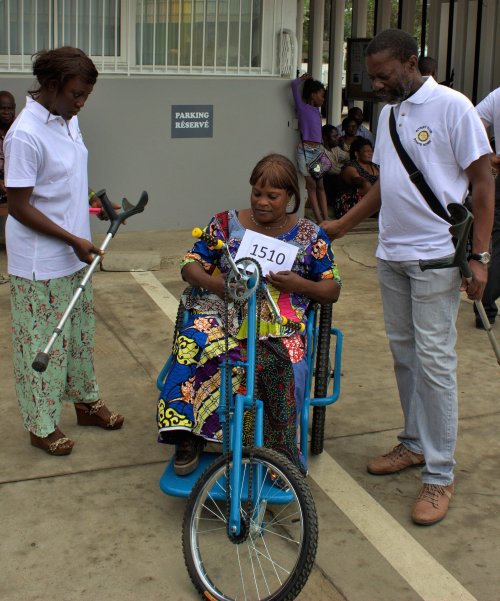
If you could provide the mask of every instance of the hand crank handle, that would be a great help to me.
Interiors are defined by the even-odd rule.
[[[297,322],[288,320],[286,317],[282,316],[281,319],[281,325],[285,326],[290,329],[300,332],[304,332],[305,330],[305,324],[301,322]]]
[[[241,279],[241,275],[232,257],[226,244],[221,240],[205,232],[199,228],[193,228],[192,233],[193,237],[199,238],[213,248],[217,250],[224,250],[229,263],[234,274],[237,279]]]
[[[288,320],[285,316],[282,316],[278,306],[274,300],[267,285],[264,285],[264,291],[267,299],[275,318],[276,322],[291,329],[302,333],[305,329],[305,324],[298,322]]]
[[[148,195],[146,191],[143,191],[137,204],[134,206],[125,198],[122,199],[122,212],[116,213],[111,202],[107,196],[105,188],[96,193],[99,198],[104,209],[110,221],[110,225],[107,234],[114,236],[120,226],[125,220],[133,215],[143,212],[148,202]]]
[[[224,242],[209,234],[208,234],[199,228],[194,228],[192,231],[192,236],[198,238],[205,242],[209,245],[217,250],[219,250],[225,247]]]

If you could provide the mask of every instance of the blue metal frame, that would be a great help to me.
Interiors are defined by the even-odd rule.
[[[333,393],[326,398],[310,398],[318,338],[318,309],[316,305],[309,313],[306,328],[308,373],[306,383],[306,394],[299,419],[300,427],[300,447],[307,466],[309,406],[324,406],[336,402],[340,396],[341,362],[343,335],[336,327],[331,329],[331,336],[335,336],[335,351],[333,369],[329,377],[333,382]],[[241,457],[242,449],[242,434],[243,412],[253,406],[256,347],[252,341],[256,337],[249,334],[256,331],[256,297],[253,293],[248,300],[248,321],[249,341],[246,361],[230,364],[229,368],[239,366],[246,369],[246,395],[236,394],[230,401],[230,448],[236,457]],[[198,467],[192,474],[185,476],[176,475],[173,468],[173,458],[168,464],[160,480],[160,489],[170,496],[188,497],[197,480],[205,470],[219,455],[215,453],[203,453]],[[242,500],[246,500],[248,487],[241,483],[242,474],[241,461],[234,461],[230,471],[231,487],[231,500],[229,529],[238,535],[240,527],[240,505]],[[257,399],[256,410],[255,445],[263,447],[263,402]],[[170,356],[159,374],[156,382],[158,389],[162,389],[174,357]],[[262,483],[262,467],[253,471],[253,491],[265,489],[268,483]],[[218,409],[223,432],[226,413],[225,387],[221,386],[221,402]],[[283,491],[276,495],[274,490],[272,503],[278,504],[288,502],[290,498],[288,491]],[[225,483],[221,481],[222,488],[215,486],[212,492],[214,498],[223,500]],[[221,381],[225,381],[224,366]],[[248,477],[248,470],[246,470],[245,481]]]

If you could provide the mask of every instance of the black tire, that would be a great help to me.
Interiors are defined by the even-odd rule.
[[[314,398],[327,397],[330,372],[330,335],[332,320],[332,304],[321,305],[319,316],[319,327],[317,343],[316,356]],[[314,455],[318,455],[322,453],[324,448],[324,435],[326,411],[326,407],[313,407],[313,414],[311,430],[311,439],[310,452]]]
[[[264,493],[262,487],[254,503],[247,536],[239,544],[230,540],[227,533],[226,520],[226,502],[222,493],[225,487],[219,480],[225,475],[227,456],[222,456],[211,464],[198,480],[188,501],[183,520],[183,551],[187,570],[194,585],[204,599],[227,601],[237,598],[255,601],[291,601],[297,597],[309,577],[316,555],[318,540],[317,516],[313,498],[306,480],[295,466],[276,451],[259,447],[253,450],[252,466],[262,466],[265,474],[273,474],[276,478],[271,481],[271,488]],[[283,505],[272,504],[273,494],[283,494],[283,488],[289,492],[290,502]],[[243,449],[241,473],[245,474],[250,464],[249,449]],[[247,503],[245,498],[241,504],[241,516],[247,516]],[[223,500],[216,501],[213,497],[220,488]]]

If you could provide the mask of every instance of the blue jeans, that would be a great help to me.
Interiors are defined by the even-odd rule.
[[[426,483],[447,485],[453,482],[454,454],[457,434],[458,410],[456,383],[456,359],[455,346],[457,334],[455,325],[460,299],[459,287],[461,279],[458,268],[421,271],[417,261],[395,262],[378,259],[378,269],[386,331],[394,361],[394,367],[404,419],[404,428],[398,437],[401,443],[412,451],[424,454],[426,464],[422,471],[422,481]]]
[[[307,163],[309,163],[313,160],[319,155],[321,151],[321,147],[319,146],[316,147],[305,144],[299,143],[296,150],[296,159],[298,170],[304,177],[311,176],[307,168]]]

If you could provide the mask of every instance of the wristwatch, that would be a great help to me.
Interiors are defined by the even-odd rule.
[[[489,264],[491,259],[491,256],[489,252],[484,252],[480,253],[472,253],[471,255],[471,259],[478,261],[485,265]]]

